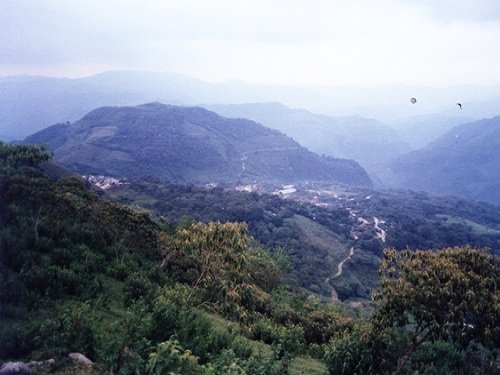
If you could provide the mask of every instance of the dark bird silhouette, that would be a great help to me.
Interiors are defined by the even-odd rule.
[[[461,103],[457,103],[457,105],[458,105],[461,110],[462,108],[462,104]]]
[[[414,97],[413,96],[410,100],[411,103],[414,104],[417,102],[416,98]]]

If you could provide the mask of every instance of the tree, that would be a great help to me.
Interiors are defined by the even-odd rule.
[[[198,223],[179,230],[168,244],[163,264],[175,272],[176,267],[180,269],[179,275],[183,275],[184,281],[191,284],[193,293],[198,291],[202,294],[205,305],[217,311],[242,318],[247,314],[242,308],[251,309],[257,309],[265,305],[269,297],[268,293],[276,284],[280,275],[271,258],[262,251],[251,247],[246,225],[237,223],[212,223],[206,224]]]
[[[408,332],[410,340],[405,352],[401,357],[394,373],[400,373],[411,355],[425,343],[441,341],[452,343],[457,349],[464,350],[473,342],[481,344],[495,356],[495,351],[500,345],[500,292],[498,288],[500,281],[500,263],[498,258],[491,255],[486,250],[479,250],[468,247],[445,248],[440,251],[405,251],[399,252],[386,248],[380,270],[381,276],[381,289],[376,297],[380,305],[373,318],[374,326],[379,332],[392,327],[406,327],[404,332]]]
[[[51,158],[51,154],[44,146],[30,145],[11,145],[0,142],[0,172],[10,172],[14,168],[24,165],[32,166],[48,160]]]

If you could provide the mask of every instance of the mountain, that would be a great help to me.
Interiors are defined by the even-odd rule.
[[[263,103],[232,105],[211,105],[207,107],[226,117],[248,118],[280,131],[290,136],[309,149],[318,153],[336,157],[357,160],[371,175],[376,175],[379,168],[396,157],[408,152],[409,148],[402,140],[395,130],[375,120],[356,116],[336,117],[317,114],[301,109],[291,109],[279,103]]]
[[[26,138],[24,143],[46,143],[54,152],[54,159],[67,167],[84,174],[103,174],[137,179],[148,175],[159,179],[187,183],[232,183],[273,182],[288,183],[307,180],[336,182],[351,185],[370,186],[371,182],[365,171],[354,161],[323,157],[309,151],[281,133],[246,119],[227,119],[200,107],[182,107],[153,103],[132,107],[103,107],[90,112],[80,120],[73,123],[57,124]]]
[[[390,167],[397,185],[415,190],[422,190],[442,194],[454,194],[471,199],[500,204],[500,174],[498,173],[500,164],[500,116],[489,119],[486,119],[457,126],[426,147],[403,156],[392,163]]]
[[[496,114],[500,96],[500,87],[456,87],[441,89],[400,86],[365,87],[353,86],[325,87],[306,87],[275,85],[255,85],[240,81],[216,83],[207,82],[181,74],[166,72],[109,71],[91,76],[73,79],[26,76],[16,76],[0,78],[0,140],[21,139],[54,123],[77,120],[94,108],[105,106],[135,105],[147,102],[160,101],[178,105],[184,105],[245,103],[279,101],[290,107],[303,108],[319,113],[331,113],[333,117],[355,115],[374,118],[387,124],[395,122],[402,118],[446,111],[446,115],[456,115],[456,102],[460,100],[464,105],[461,116],[477,119]],[[418,97],[418,105],[412,105],[408,99],[414,96]]]
[[[449,131],[456,126],[474,121],[476,119],[472,117],[457,117],[438,114],[427,114],[429,115],[424,115],[403,119],[391,125],[399,134],[404,141],[414,150],[424,147],[431,143]]]
[[[52,124],[65,121],[72,121],[76,120],[94,108],[107,105],[123,105],[134,104],[145,101],[142,95],[128,90],[108,88],[104,88],[85,80],[38,77],[16,77],[0,79],[0,132],[3,140],[21,139]]]

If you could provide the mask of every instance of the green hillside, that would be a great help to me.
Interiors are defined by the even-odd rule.
[[[223,118],[214,113],[198,107],[179,107],[154,103],[133,107],[105,107],[94,110],[75,123],[52,126],[25,139],[25,143],[47,144],[54,152],[55,160],[70,168],[83,174],[89,173],[111,175],[135,179],[147,176],[169,181],[185,183],[245,183],[269,181],[292,182],[308,180],[336,182],[351,185],[370,186],[371,182],[365,171],[354,161],[320,156],[309,151],[290,138],[279,132],[265,127],[249,120]]]
[[[390,191],[382,192],[360,189],[343,190],[329,185],[315,187],[319,191],[326,191],[321,197],[322,205],[282,198],[275,195],[263,193],[251,193],[219,188],[211,189],[173,184],[165,184],[151,179],[107,190],[105,196],[130,206],[144,209],[167,223],[180,223],[184,221],[234,221],[247,223],[249,232],[259,244],[274,252],[281,251],[288,257],[291,268],[287,278],[291,283],[328,299],[334,291],[342,300],[359,297],[369,300],[371,291],[378,285],[378,268],[384,247],[393,247],[399,250],[410,249],[438,249],[443,247],[472,245],[479,247],[489,247],[495,254],[500,254],[500,209],[493,205],[473,203],[462,199],[450,197],[446,198],[408,191]],[[341,276],[333,277],[338,271],[338,264],[349,255],[350,248],[354,246],[354,254],[345,265]],[[374,216],[385,223],[379,225],[385,232],[385,243],[380,239],[374,227]],[[311,189],[310,185],[296,185],[297,194],[305,198]],[[483,231],[478,231],[477,226],[470,226],[471,221],[483,226]],[[456,220],[444,219],[443,215],[453,216]],[[331,196],[330,191],[335,191],[338,197]]]
[[[77,177],[67,177],[57,180],[47,177],[37,165],[50,157],[44,149],[31,146],[13,146],[0,144],[0,272],[2,286],[0,293],[0,359],[8,366],[7,361],[23,361],[37,373],[74,374],[269,374],[382,374],[397,371],[410,374],[422,370],[446,372],[495,371],[495,351],[499,346],[498,318],[495,314],[499,296],[497,288],[500,262],[489,254],[467,247],[420,253],[386,251],[382,265],[382,287],[377,295],[374,315],[364,320],[355,317],[361,311],[351,311],[339,303],[322,303],[316,296],[299,293],[282,280],[288,264],[280,251],[272,255],[252,242],[244,223],[190,223],[185,220],[179,226],[152,220],[148,214],[102,199]],[[335,238],[336,234],[321,235],[318,225],[303,215],[289,215],[289,219],[314,236],[318,247]],[[439,311],[411,303],[430,292],[432,286],[432,300],[440,298]],[[89,368],[71,361],[67,355],[77,352],[94,362]],[[466,291],[467,304],[446,303],[460,291]],[[413,316],[421,330],[402,317]],[[402,269],[395,278],[392,268]],[[332,229],[337,220],[329,219]],[[423,265],[420,269],[406,264]],[[320,219],[326,225],[327,215]],[[471,342],[479,346],[470,349]]]

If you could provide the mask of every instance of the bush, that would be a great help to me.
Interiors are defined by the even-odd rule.
[[[128,306],[132,303],[142,298],[146,297],[150,297],[153,289],[153,285],[151,283],[147,278],[139,274],[135,274],[128,277],[124,284],[123,291],[125,305]]]
[[[92,358],[95,353],[95,334],[94,330],[97,325],[92,316],[92,312],[88,303],[75,303],[70,305],[57,317],[53,319],[48,319],[41,325],[37,341],[42,347],[49,348],[55,348],[59,353],[80,352]]]
[[[375,374],[373,366],[373,353],[370,346],[371,339],[369,327],[362,325],[357,325],[351,330],[346,330],[331,339],[327,347],[325,355],[325,360],[330,374],[346,375],[357,374]]]
[[[203,363],[208,361],[210,357],[218,354],[223,350],[229,347],[232,341],[231,335],[225,332],[220,332],[215,330],[211,321],[205,312],[196,310],[182,312],[179,317],[179,326],[177,332],[179,340],[183,346],[191,349],[195,355],[197,355]]]
[[[465,363],[463,354],[460,353],[452,344],[442,341],[438,341],[433,343],[426,343],[415,352],[411,357],[404,370],[409,373],[416,373],[426,375],[431,375],[459,373],[463,372]]]
[[[194,375],[203,373],[203,370],[198,363],[198,358],[193,355],[189,350],[184,350],[177,340],[173,339],[157,344],[154,352],[149,355],[149,359],[147,365],[147,370],[149,374],[155,374],[159,375],[166,374]]]

